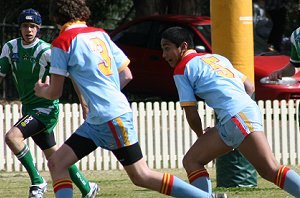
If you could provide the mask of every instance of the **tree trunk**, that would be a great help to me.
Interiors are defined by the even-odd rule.
[[[134,5],[136,13],[135,16],[137,17],[153,15],[161,14],[159,10],[160,10],[161,1],[159,0],[133,0]]]
[[[173,1],[169,1],[168,8],[168,14],[177,14],[194,15],[199,16],[202,14],[201,11],[202,4],[206,1],[204,0],[184,0],[186,1],[178,0],[171,0]]]

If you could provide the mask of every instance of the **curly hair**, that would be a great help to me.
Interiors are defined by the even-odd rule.
[[[58,24],[60,25],[64,25],[65,23],[74,21],[78,20],[83,21],[87,21],[91,14],[90,10],[86,4],[86,0],[51,0],[50,3],[49,11],[50,15],[50,19],[54,21]]]

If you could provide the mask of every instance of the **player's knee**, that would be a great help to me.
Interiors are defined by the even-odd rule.
[[[185,155],[182,160],[183,167],[186,169],[188,165],[188,162],[187,155]]]
[[[183,158],[182,162],[185,169],[186,168],[189,166],[189,165],[197,163],[196,159],[191,157],[189,154],[186,154]]]
[[[23,140],[21,135],[17,134],[17,132],[11,129],[11,130],[8,131],[5,135],[5,141],[7,145],[11,145],[15,143],[14,142],[22,141]]]
[[[152,177],[151,172],[149,172],[145,170],[140,170],[140,171],[133,173],[128,174],[133,184],[140,187],[147,187],[149,184],[148,185],[149,177]]]
[[[48,160],[47,164],[50,171],[51,172],[55,172],[55,171],[57,167],[56,162],[51,156]]]
[[[135,175],[130,175],[130,178],[133,184],[140,187],[144,187],[143,180],[142,176],[137,174],[133,174]]]
[[[191,159],[189,155],[185,155],[183,158],[182,162],[183,164],[183,168],[184,166],[185,170],[190,170],[190,167],[194,165],[193,164],[197,163],[194,161],[196,159]]]
[[[256,169],[259,175],[263,178],[271,182],[274,182],[275,178],[280,167],[277,168],[273,167],[275,168],[266,168]]]
[[[204,167],[206,163],[203,161],[202,161],[200,157],[198,158],[196,158],[188,154],[187,154],[183,157],[182,164],[183,162],[183,167],[188,171],[197,169],[202,168]]]
[[[5,135],[5,140],[6,144],[10,145],[12,142],[13,137],[11,133],[7,132]]]

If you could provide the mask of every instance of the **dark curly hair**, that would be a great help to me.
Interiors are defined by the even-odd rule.
[[[194,47],[194,43],[191,35],[188,30],[181,27],[180,27],[174,26],[176,27],[171,27],[165,30],[164,31],[162,34],[161,39],[165,39],[170,41],[176,45],[176,47],[179,47],[183,42],[187,42],[188,46],[188,49],[193,49]]]
[[[50,19],[54,21],[58,24],[60,25],[64,25],[65,23],[74,21],[78,20],[83,21],[87,21],[89,18],[91,14],[90,10],[86,4],[86,0],[51,0],[49,9]]]

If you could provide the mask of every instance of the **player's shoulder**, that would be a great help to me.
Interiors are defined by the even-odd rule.
[[[40,52],[49,51],[51,50],[51,46],[50,43],[44,41],[44,40],[37,38],[33,46],[31,47],[34,47],[36,52]]]
[[[43,40],[44,39],[37,38],[39,43],[46,46],[50,46],[51,44]]]
[[[299,34],[300,32],[300,27],[299,27],[293,31],[292,34]]]
[[[22,39],[20,38],[14,38],[14,39],[7,41],[3,46],[2,51],[7,51],[9,54],[9,51],[14,51],[18,49],[18,40]]]
[[[297,44],[294,42],[298,41],[299,43],[300,39],[300,27],[298,27],[298,28],[294,30],[291,34],[291,35],[290,39],[293,44]]]
[[[12,39],[6,42],[5,45],[14,45],[12,46],[17,45],[18,41],[19,40],[22,38],[15,38],[13,39]]]

